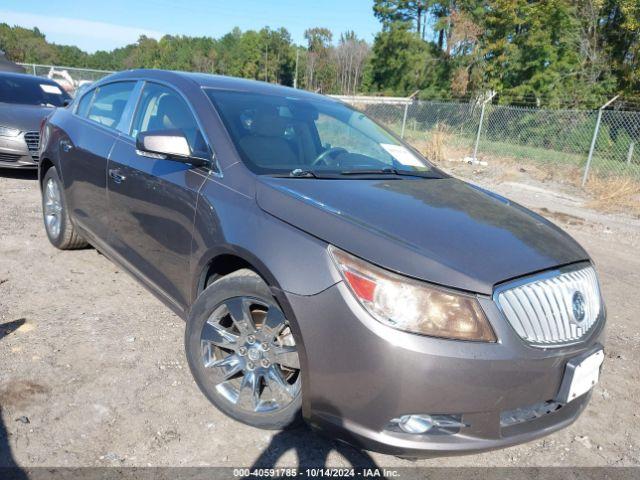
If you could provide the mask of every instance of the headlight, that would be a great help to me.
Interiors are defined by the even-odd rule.
[[[0,126],[0,136],[10,137],[14,137],[18,135],[19,135],[20,131],[19,129],[12,128],[10,127]]]
[[[378,321],[393,328],[419,334],[452,339],[496,342],[495,335],[475,296],[452,291],[395,274],[361,260],[331,245],[329,251],[350,290],[368,312]]]

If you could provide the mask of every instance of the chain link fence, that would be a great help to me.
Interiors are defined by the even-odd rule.
[[[550,110],[537,108],[473,103],[418,101],[403,99],[376,101],[375,97],[357,97],[338,97],[395,131],[436,162],[458,160],[474,163],[488,163],[508,160],[523,163],[535,162],[543,168],[555,169],[564,167],[581,172],[585,181],[589,175],[633,177],[640,180],[640,112],[604,110],[600,116],[598,111],[574,110]]]

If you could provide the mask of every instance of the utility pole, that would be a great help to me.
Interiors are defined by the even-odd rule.
[[[264,69],[265,81],[268,82],[268,45],[265,45],[265,67]]]
[[[297,88],[298,84],[298,71],[299,53],[299,49],[300,48],[296,47],[296,54],[295,69],[294,82],[293,87],[296,88]]]

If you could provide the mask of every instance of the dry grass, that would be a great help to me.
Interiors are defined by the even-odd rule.
[[[611,212],[623,212],[640,217],[640,181],[626,177],[605,177],[591,176],[586,185],[586,190],[591,199],[586,206],[602,211]]]
[[[598,176],[594,171],[585,188],[581,188],[583,168],[573,164],[553,164],[530,161],[520,158],[501,156],[480,156],[480,159],[488,162],[487,166],[471,165],[460,161],[471,154],[471,150],[454,144],[455,137],[443,124],[439,126],[421,138],[409,138],[411,144],[428,158],[446,171],[456,176],[471,180],[481,178],[496,182],[527,182],[528,178],[542,183],[557,184],[560,189],[568,189],[576,193],[581,190],[588,196],[587,207],[605,212],[626,213],[640,218],[640,180],[628,177]]]
[[[448,146],[451,142],[452,134],[448,132],[446,126],[439,124],[433,130],[429,131],[425,139],[410,139],[412,145],[432,161],[436,163],[440,163],[451,158],[451,153]]]

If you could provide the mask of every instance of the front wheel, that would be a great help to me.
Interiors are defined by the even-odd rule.
[[[251,270],[243,269],[216,280],[201,293],[191,310],[187,325],[185,338],[186,352],[189,365],[197,384],[206,397],[222,412],[239,421],[259,428],[270,429],[281,429],[295,426],[300,422],[301,396],[301,374],[297,347],[288,322],[263,280]]]
[[[42,200],[43,218],[46,232],[50,242],[57,248],[63,250],[83,248],[89,244],[82,238],[70,220],[62,188],[62,184],[58,175],[56,168],[52,167],[47,171],[43,180],[42,191]]]

